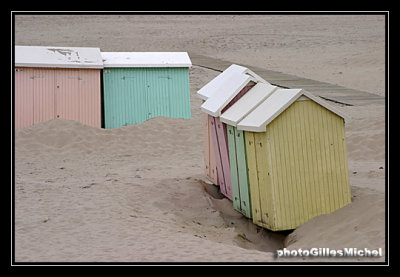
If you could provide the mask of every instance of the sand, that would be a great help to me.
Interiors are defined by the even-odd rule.
[[[352,203],[332,214],[316,217],[290,233],[271,232],[255,225],[232,208],[232,203],[221,195],[216,187],[207,183],[203,170],[203,143],[201,101],[195,95],[196,91],[217,75],[216,71],[194,66],[190,70],[191,102],[192,119],[188,120],[158,117],[137,125],[108,130],[90,127],[74,121],[59,119],[41,123],[15,132],[15,192],[15,262],[235,262],[323,261],[334,262],[347,261],[385,261],[385,109],[384,105],[344,106],[332,104],[352,118],[346,125],[350,183],[352,190]],[[185,51],[266,68],[383,95],[385,91],[384,30],[384,16],[276,15],[102,15],[82,16],[16,15],[15,20],[15,43],[19,45],[98,46],[104,51]],[[347,247],[383,249],[384,257],[332,258],[276,258],[276,250],[284,247],[291,249],[321,247],[336,249]]]

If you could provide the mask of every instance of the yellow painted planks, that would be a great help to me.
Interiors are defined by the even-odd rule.
[[[267,154],[266,132],[260,133],[254,133],[255,143],[255,149],[257,165],[258,183],[259,187],[261,216],[262,221],[266,226],[270,227],[270,218],[273,218],[273,214],[271,212],[270,208],[271,198],[271,194],[268,186],[269,182],[269,171],[266,152]]]
[[[253,221],[256,225],[263,226],[261,214],[260,196],[259,189],[258,181],[257,166],[256,152],[255,147],[254,132],[245,132],[245,140],[247,156],[249,183],[251,202]]]

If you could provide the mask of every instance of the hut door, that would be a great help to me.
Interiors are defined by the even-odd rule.
[[[73,69],[61,69],[56,71],[56,77],[55,98],[56,118],[60,118],[79,121],[79,80],[81,79],[79,75],[79,70]]]
[[[168,89],[169,81],[173,78],[168,74],[168,70],[160,68],[148,68],[146,74],[146,85],[147,107],[147,119],[148,119],[160,116],[165,116],[170,113],[169,109],[170,103]]]

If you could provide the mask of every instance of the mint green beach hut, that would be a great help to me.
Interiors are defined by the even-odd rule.
[[[151,118],[160,116],[189,119],[191,119],[189,75],[189,69],[192,65],[189,57],[186,52],[101,52],[104,64],[103,77],[104,128],[108,129],[137,124],[141,123]]]

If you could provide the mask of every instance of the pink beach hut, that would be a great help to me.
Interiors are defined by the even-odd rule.
[[[220,186],[220,191],[228,198],[232,200],[232,189],[227,135],[226,124],[220,121],[219,116],[238,100],[258,82],[267,83],[264,79],[245,67],[233,64],[208,83],[197,92],[198,97],[205,100],[201,107],[202,111],[206,113],[206,121],[204,125],[205,143],[204,151],[205,171],[207,178],[215,184]]]
[[[103,66],[100,48],[70,47],[28,46],[15,46],[14,98],[15,130],[56,118],[75,120],[90,126],[101,127],[101,70]]]

